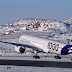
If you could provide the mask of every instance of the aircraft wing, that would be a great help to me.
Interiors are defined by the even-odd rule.
[[[10,45],[21,46],[25,46],[27,45],[17,43],[13,43],[9,42],[0,41],[1,43],[12,44]]]
[[[12,45],[25,47],[30,48],[34,50],[43,51],[43,50],[34,46],[23,44],[16,43],[8,42],[0,41],[2,43],[11,44]]]

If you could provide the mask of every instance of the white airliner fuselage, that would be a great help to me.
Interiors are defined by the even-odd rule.
[[[60,55],[66,55],[72,53],[72,45],[67,45],[63,43],[51,40],[49,40],[45,39],[32,36],[26,35],[22,35],[19,39],[19,43],[14,43],[8,42],[0,41],[1,43],[5,43],[15,45],[15,51],[17,52],[24,53],[24,52],[27,46],[27,48],[29,48],[33,49],[33,50],[41,52],[40,51],[42,52],[55,54]]]
[[[47,53],[52,53],[60,55],[65,55],[71,52],[72,52],[71,50],[65,49],[64,51],[63,47],[67,45],[66,44],[59,42],[49,40],[41,38],[30,36],[26,35],[22,35],[19,40],[20,43],[23,44],[31,45],[32,46],[38,48]]]

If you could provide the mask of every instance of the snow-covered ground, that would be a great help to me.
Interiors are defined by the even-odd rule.
[[[0,65],[0,72],[72,72],[72,69],[64,68],[56,68],[44,67],[33,67],[21,66],[4,66]]]
[[[24,34],[28,35],[35,36],[47,39],[55,40],[57,41],[64,42],[65,44],[67,38],[68,39],[72,39],[72,18],[68,19],[70,20],[62,21],[51,20],[45,19],[38,19],[32,18],[28,18],[26,19],[21,19],[17,21],[14,21],[2,26],[0,26],[0,40],[5,41],[11,42],[15,42],[18,43],[18,40],[21,35],[26,35]],[[42,72],[42,71],[45,72],[53,72],[51,71],[56,72],[62,72],[60,71],[64,72],[68,71],[66,72],[71,72],[71,69],[55,68],[47,68],[43,67],[45,68],[41,67],[42,68],[38,67],[21,67],[11,66],[11,69],[7,69],[7,66],[0,66],[0,70],[1,70],[0,72],[39,72],[37,71]],[[14,50],[14,46],[6,44],[0,43],[0,51],[3,52],[13,52]],[[2,55],[0,58],[5,58],[4,56],[8,53],[4,54],[6,53],[1,54],[0,52],[0,55]],[[66,59],[68,60],[67,57]],[[11,53],[10,55],[12,55]],[[32,54],[31,55],[32,57]],[[43,61],[43,58],[42,59]]]
[[[0,51],[0,59],[14,60],[27,60],[40,61],[51,61],[64,62],[72,62],[72,54],[68,55],[60,55],[61,57],[61,59],[56,59],[53,57],[57,55],[53,54],[43,53],[38,53],[38,56],[40,56],[40,59],[35,59],[32,57],[36,54],[30,52],[29,50],[30,49],[26,50],[26,53],[22,53],[21,55],[21,53],[17,53],[13,51],[9,51],[8,49],[8,51],[6,50]]]

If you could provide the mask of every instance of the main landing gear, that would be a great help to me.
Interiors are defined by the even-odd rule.
[[[39,58],[41,57],[36,54],[39,52],[35,51],[33,52],[37,55],[33,56],[34,59],[41,59]]]
[[[58,55],[53,58],[57,59],[61,59],[62,58]]]
[[[37,56],[33,56],[33,58],[38,59],[40,59],[40,56],[36,55]]]

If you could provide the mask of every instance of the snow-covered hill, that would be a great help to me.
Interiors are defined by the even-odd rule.
[[[64,23],[60,21],[52,20],[42,19],[28,18],[26,19],[21,19],[18,21],[14,21],[9,23],[4,26],[0,26],[0,32],[1,30],[0,34],[2,31],[2,35],[4,33],[8,33],[6,34],[11,33],[12,33],[24,31],[34,31],[38,32],[36,31],[44,32],[42,31],[47,32],[63,32],[63,33],[68,31],[70,28],[70,26],[65,23]]]
[[[45,38],[50,39],[62,41],[64,41],[69,38],[70,39],[72,39],[72,25],[67,23],[67,21],[58,21],[54,20],[42,19],[28,18],[24,18],[26,19],[21,19],[17,21],[14,21],[2,26],[0,26],[0,36],[1,34],[3,38],[3,35],[10,35],[12,37],[11,35],[9,34],[15,35],[17,36],[13,36],[14,40],[16,38],[14,37],[19,37],[20,35],[25,34],[33,35]],[[38,35],[35,34],[36,32],[37,34]],[[33,34],[30,34],[31,33]]]
[[[67,23],[72,25],[72,18],[68,19],[61,22]]]

